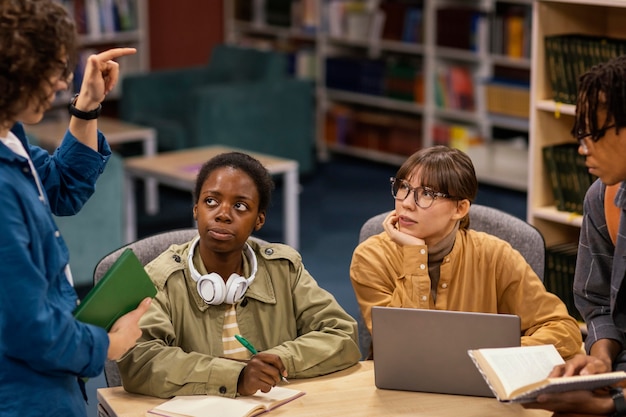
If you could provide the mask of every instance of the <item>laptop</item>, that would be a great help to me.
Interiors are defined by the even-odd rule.
[[[372,307],[372,337],[374,357],[375,386],[382,389],[414,391],[474,396],[495,397],[492,392],[467,353],[469,349],[493,347],[509,347],[520,346],[521,337],[520,320],[518,316],[514,315],[386,307]]]

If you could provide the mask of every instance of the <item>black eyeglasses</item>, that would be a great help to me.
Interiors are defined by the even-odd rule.
[[[391,177],[390,179],[392,196],[397,200],[403,201],[408,197],[411,192],[413,192],[415,204],[422,209],[430,208],[437,198],[458,199],[445,193],[435,191],[428,187],[411,187],[407,181]]]
[[[593,141],[596,142],[606,135],[607,131],[616,127],[615,123],[602,128],[601,128],[594,132],[585,133],[580,128],[576,133],[576,138],[581,146],[585,146],[584,139],[589,138]]]
[[[73,79],[74,74],[72,70],[69,65],[69,60],[56,60],[60,67],[58,67],[60,71],[59,80],[63,80],[69,84]]]

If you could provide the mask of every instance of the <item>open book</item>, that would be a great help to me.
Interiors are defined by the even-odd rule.
[[[541,345],[539,346],[531,346],[500,348],[488,348],[469,350],[468,353],[492,390],[498,400],[504,402],[533,402],[539,394],[583,390],[590,390],[611,385],[615,383],[626,379],[626,372],[622,371],[591,375],[551,378],[547,377],[552,370],[554,366],[565,363],[553,345]]]
[[[168,417],[209,417],[217,415],[221,417],[249,417],[264,413],[280,406],[305,394],[301,391],[277,386],[267,393],[259,391],[255,395],[232,398],[210,395],[178,396],[148,411],[151,414]]]

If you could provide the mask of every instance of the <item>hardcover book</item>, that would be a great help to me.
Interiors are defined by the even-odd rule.
[[[77,320],[104,328],[108,331],[116,320],[125,314],[135,309],[142,300],[147,297],[154,297],[157,292],[156,288],[139,260],[131,249],[126,249],[76,308],[73,313]]]

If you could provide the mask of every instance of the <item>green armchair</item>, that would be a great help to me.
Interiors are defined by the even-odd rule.
[[[220,144],[297,160],[302,174],[312,172],[315,164],[314,139],[314,86],[312,82],[293,79],[287,72],[287,58],[283,53],[224,45],[214,47],[208,66],[156,71],[144,74],[129,75],[123,79],[120,116],[123,120],[157,128],[159,150],[173,150],[215,144]]]

